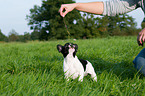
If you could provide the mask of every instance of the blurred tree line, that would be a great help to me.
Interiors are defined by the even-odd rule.
[[[133,18],[126,14],[122,15],[112,16],[114,17],[106,16],[100,16],[82,12],[80,12],[76,10],[74,10],[68,14],[67,14],[65,18],[61,17],[58,11],[61,5],[61,4],[70,3],[75,3],[75,1],[71,0],[42,0],[42,4],[41,6],[33,5],[35,6],[31,9],[30,10],[30,14],[26,16],[27,22],[28,20],[28,26],[29,24],[31,30],[33,30],[33,32],[29,33],[30,32],[25,32],[24,35],[18,35],[16,31],[15,33],[15,30],[11,30],[8,37],[7,37],[3,34],[2,33],[0,29],[0,41],[22,41],[24,42],[30,40],[43,40],[62,39],[74,38],[77,39],[85,39],[101,37],[112,36],[120,36],[137,35],[138,33],[141,29],[137,29],[136,26],[136,24]],[[145,24],[142,23],[142,26],[145,26]]]

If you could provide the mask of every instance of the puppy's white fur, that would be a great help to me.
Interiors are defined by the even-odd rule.
[[[92,65],[88,60],[87,63],[85,72],[83,66],[77,56],[75,56],[74,58],[73,53],[75,50],[74,48],[70,48],[69,50],[69,54],[64,58],[63,68],[65,75],[65,77],[68,81],[70,77],[71,78],[74,79],[78,77],[79,77],[79,81],[83,82],[81,81],[83,81],[83,77],[87,75],[88,74],[90,74],[93,79],[93,80],[97,82],[97,78],[96,74]]]

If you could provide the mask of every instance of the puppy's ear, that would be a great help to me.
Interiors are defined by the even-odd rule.
[[[75,45],[75,50],[77,53],[78,47],[78,45],[77,44],[73,44]]]
[[[57,49],[60,53],[62,51],[62,47],[64,46],[61,45],[57,45]]]

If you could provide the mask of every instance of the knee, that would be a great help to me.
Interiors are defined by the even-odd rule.
[[[137,70],[138,71],[143,74],[145,75],[145,58],[143,57],[138,56],[134,59],[133,64],[134,62],[134,66]]]

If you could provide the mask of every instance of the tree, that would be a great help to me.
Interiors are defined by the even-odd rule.
[[[42,5],[40,6],[36,6],[35,4],[34,8],[30,9],[30,15],[27,15],[27,20],[29,21],[28,25],[30,25],[31,29],[35,30],[35,29],[39,30],[39,31],[41,35],[39,39],[41,40],[54,39],[64,39],[68,38],[68,34],[65,26],[67,26],[72,37],[74,37],[74,34],[77,33],[78,27],[77,29],[73,21],[78,21],[81,17],[81,13],[80,15],[79,11],[74,10],[68,14],[67,15],[65,18],[63,18],[60,16],[58,11],[61,5],[61,4],[68,3],[75,3],[74,1],[70,0],[42,0]],[[74,27],[75,29],[75,30],[73,29]],[[45,36],[43,35],[44,33],[45,35]]]
[[[40,36],[40,32],[39,31],[35,29],[31,34],[31,39],[34,40],[39,40]]]
[[[19,41],[18,33],[13,29],[9,32],[8,40],[9,38],[9,41]]]
[[[1,29],[0,31],[0,41],[7,41],[7,37],[1,32]]]
[[[109,16],[105,16],[101,18],[103,19],[99,20],[98,24],[98,28],[102,28],[101,29],[105,28],[105,31],[107,30],[107,32],[106,32],[102,31],[105,33],[109,34],[110,36],[119,35],[130,35],[134,34],[133,31],[134,30],[136,29],[136,23],[135,23],[133,18],[126,14],[122,15],[119,15],[111,17]]]
[[[98,22],[96,18],[95,18],[93,14],[86,13],[82,13],[83,15],[82,16],[82,20],[81,18],[77,24],[76,22],[77,27],[78,25],[80,29],[81,27],[81,32],[77,33],[81,35],[79,36],[84,39],[95,38],[96,37],[100,37],[100,34],[98,30],[97,29],[96,31],[97,27],[96,23]]]
[[[29,32],[24,32],[24,41],[28,41],[31,40],[31,36]]]

